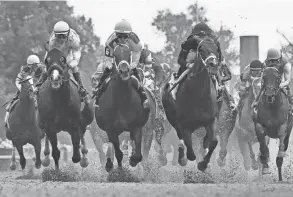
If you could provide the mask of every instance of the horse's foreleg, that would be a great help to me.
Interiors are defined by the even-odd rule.
[[[218,142],[218,140],[215,134],[216,134],[216,129],[217,119],[215,119],[212,123],[205,127],[206,131],[206,134],[209,140],[209,149],[208,153],[207,153],[202,161],[198,163],[198,169],[202,171],[206,170],[207,166],[209,162],[213,152],[217,146]]]
[[[165,153],[164,155],[163,146],[164,140],[167,134],[168,130],[166,128],[166,124],[168,124],[167,122],[163,122],[158,118],[155,119],[155,124],[154,128],[155,136],[156,145],[157,145],[155,149],[158,154],[158,158],[157,158],[162,166],[166,165],[167,163],[167,159]]]
[[[279,149],[277,157],[285,157],[286,155],[285,147],[285,143],[284,142],[287,134],[286,130],[287,124],[284,124],[280,127],[278,135],[279,137]]]
[[[70,131],[70,132],[73,148],[73,152],[72,161],[73,163],[77,163],[81,161],[81,159],[80,150],[79,152],[81,138],[80,133],[80,128],[76,128]]]
[[[283,157],[281,157],[277,156],[276,161],[277,166],[278,170],[278,175],[279,181],[282,181],[283,180],[282,175],[282,169],[283,161]],[[289,127],[289,129],[287,129],[287,131],[284,141],[284,151],[287,151],[289,142],[290,135],[291,133],[291,129],[293,129]]]
[[[35,154],[36,156],[35,167],[36,169],[40,169],[42,163],[40,158],[41,150],[41,140],[39,139],[37,139],[34,145]]]
[[[184,141],[187,151],[187,159],[191,161],[194,161],[196,158],[195,154],[193,150],[192,143],[192,130],[188,129],[184,129],[182,130],[183,132],[183,137]]]
[[[122,167],[123,153],[120,148],[120,143],[118,133],[122,133],[121,132],[113,131],[109,131],[111,132],[111,136],[107,136],[109,137],[109,141],[112,143],[115,151],[115,155],[118,165],[118,167]],[[108,160],[107,158],[107,162],[108,164]]]
[[[260,144],[260,161],[262,164],[262,174],[269,174],[268,157],[269,159],[269,151],[268,147],[266,143],[265,136],[266,136],[263,128],[261,124],[257,123],[255,123],[255,127],[256,133],[257,138]]]
[[[249,153],[250,151],[251,165],[253,170],[257,170],[258,169],[258,165],[257,161],[255,157],[255,154],[252,147],[252,141],[248,141]]]
[[[13,145],[11,159],[10,170],[15,170],[16,168],[16,164],[15,151],[16,147],[15,146],[13,142]]]
[[[20,159],[20,163],[23,173],[24,176],[25,174],[26,160],[24,156],[23,149],[23,145],[20,143],[16,143],[16,148],[18,151],[18,152]]]
[[[112,142],[109,141],[108,144],[106,154],[107,161],[105,163],[105,169],[108,173],[111,169],[112,171],[114,159],[114,148]]]
[[[82,144],[81,149],[82,157],[80,163],[81,167],[85,168],[86,167],[89,165],[89,162],[87,157],[88,149],[87,149],[85,140],[85,136],[83,133],[81,136],[81,146]]]
[[[135,144],[135,153],[131,155],[129,162],[132,167],[135,167],[138,163],[142,161],[141,142],[142,144],[142,128],[140,128],[130,131],[130,136],[132,141],[133,140]]]
[[[142,145],[143,155],[143,159],[146,161],[148,161],[149,154],[151,147],[153,139],[153,130],[151,129],[144,129],[143,134],[143,141]]]
[[[59,164],[60,154],[60,150],[58,149],[57,142],[57,133],[54,131],[49,131],[49,134],[47,134],[47,138],[48,137],[52,147],[52,156],[54,160],[55,164],[55,169],[58,170],[59,170]]]
[[[45,167],[48,167],[50,164],[50,156],[49,158],[50,153],[49,142],[49,137],[48,139],[47,135],[45,135],[45,146],[44,153],[45,157],[42,161],[42,165]]]
[[[90,131],[94,144],[99,154],[100,162],[101,165],[104,166],[106,162],[106,156],[103,150],[103,142],[101,138],[98,134],[98,132],[93,128],[91,128]]]

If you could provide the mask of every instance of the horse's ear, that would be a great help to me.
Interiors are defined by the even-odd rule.
[[[49,49],[49,41],[48,41],[44,44],[44,48],[46,52],[47,51],[48,53]]]

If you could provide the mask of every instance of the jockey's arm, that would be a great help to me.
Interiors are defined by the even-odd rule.
[[[17,76],[15,82],[15,84],[18,90],[21,91],[21,86],[20,82],[23,78],[23,73],[22,72],[24,71],[21,71]]]
[[[71,53],[69,55],[71,56],[67,59],[69,59],[68,64],[72,71],[72,73],[75,73],[79,71],[78,66],[81,56],[81,51],[78,47],[78,49],[72,49]]]
[[[283,74],[284,72],[284,83],[283,81],[280,85],[281,88],[289,85],[289,84],[291,80],[291,65],[290,63],[286,63],[284,67]]]

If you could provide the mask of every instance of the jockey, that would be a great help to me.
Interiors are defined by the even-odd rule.
[[[67,63],[70,68],[72,71],[74,79],[77,81],[80,87],[79,91],[80,93],[81,99],[82,99],[86,96],[87,92],[82,83],[81,77],[79,71],[78,65],[81,57],[81,51],[80,40],[79,36],[76,32],[76,31],[69,27],[67,23],[63,21],[59,21],[54,25],[54,29],[50,36],[48,43],[48,50],[50,50],[54,48],[57,48],[64,52],[66,56]],[[44,83],[48,76],[47,77],[47,72],[44,72],[41,77],[39,81],[36,85],[38,88]],[[47,51],[45,57],[45,59],[47,55]]]
[[[207,24],[203,23],[199,23],[194,26],[194,27],[191,34],[188,36],[187,40],[182,43],[181,46],[181,50],[179,54],[178,61],[178,65],[179,63],[180,67],[177,73],[176,78],[178,79],[183,72],[187,69],[187,65],[188,63],[186,59],[187,59],[188,53],[192,50],[196,51],[197,49],[197,45],[193,45],[194,41],[194,36],[208,36],[213,39],[217,46],[218,46],[219,58],[220,59],[219,76],[216,76],[217,81],[220,86],[219,88],[220,92],[227,94],[227,97],[229,101],[229,105],[232,110],[235,110],[236,108],[234,101],[232,97],[228,92],[224,84],[224,82],[228,81],[232,78],[231,73],[227,65],[223,56],[222,55],[220,44],[216,39],[216,35],[215,34]]]
[[[267,57],[265,61],[264,62],[264,67],[273,67],[277,68],[279,72],[282,77],[282,82],[281,82],[279,87],[283,90],[287,97],[290,105],[290,111],[293,111],[291,90],[290,89],[289,84],[291,80],[291,65],[282,55],[281,51],[273,48],[270,48],[267,53]],[[261,93],[263,90],[262,88],[261,90],[254,102],[253,107],[257,107]]]
[[[235,86],[240,86],[237,88],[239,92],[239,108],[240,110],[243,106],[243,102],[245,98],[246,98],[248,94],[247,93],[252,84],[252,80],[259,78],[260,78],[263,70],[263,63],[258,60],[253,60],[250,64],[245,67],[243,71],[240,75],[239,80],[236,84]]]
[[[27,59],[27,64],[22,66],[21,67],[20,71],[16,78],[15,82],[16,88],[17,86],[17,91],[15,95],[9,103],[6,108],[6,112],[4,120],[5,126],[7,129],[7,123],[9,115],[10,108],[12,104],[15,101],[19,98],[19,96],[21,89],[22,85],[19,82],[25,79],[29,76],[31,76],[37,78],[39,77],[40,73],[42,73],[45,68],[45,64],[44,66],[40,61],[39,57],[35,55],[30,55]]]
[[[106,85],[105,81],[110,75],[112,71],[111,70],[113,63],[113,55],[114,49],[117,44],[125,44],[130,47],[131,53],[131,67],[133,75],[138,79],[140,83],[142,82],[140,78],[139,74],[136,68],[139,62],[139,60],[142,48],[140,41],[137,35],[133,32],[132,33],[132,28],[130,24],[125,20],[124,19],[115,24],[114,31],[110,36],[106,42],[105,47],[105,53],[106,59],[104,63],[105,63],[106,67],[104,71],[97,87],[96,100],[96,105],[98,105],[98,100],[102,94],[104,90]],[[148,107],[148,102],[146,94],[144,89],[142,85],[140,84],[138,89],[137,90],[139,94],[143,104],[143,107],[146,108]]]

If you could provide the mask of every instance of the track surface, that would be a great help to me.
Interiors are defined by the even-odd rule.
[[[291,184],[255,184],[257,183],[249,184],[182,184],[178,183],[162,184],[134,183],[107,183],[85,182],[43,182],[40,180],[17,180],[16,177],[22,174],[19,172],[3,172],[0,176],[0,197],[31,197],[35,196],[40,197],[47,197],[51,196],[58,197],[72,197],[81,196],[96,197],[101,196],[105,197],[109,196],[114,197],[124,197],[168,196],[172,197],[175,196],[186,197],[193,196],[191,197],[202,196],[208,197],[211,196],[215,197],[228,196],[235,197],[239,196],[252,197],[259,196],[274,197],[278,196],[287,197],[291,197],[293,193],[293,189]]]

